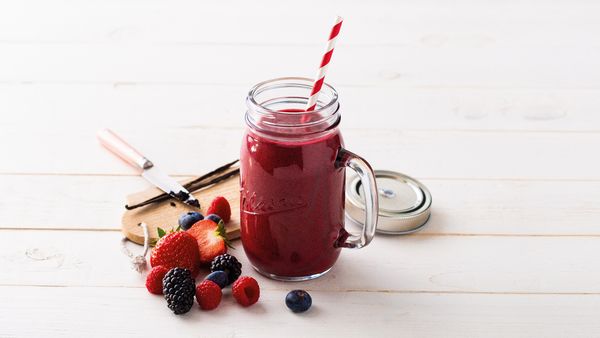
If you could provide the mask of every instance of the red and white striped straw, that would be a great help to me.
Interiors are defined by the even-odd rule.
[[[306,107],[306,111],[313,111],[316,107],[317,102],[319,94],[324,82],[325,77],[334,49],[337,39],[337,37],[340,31],[343,20],[343,17],[338,16],[335,21],[335,23],[331,30],[328,41],[326,50],[324,54],[318,71],[314,81],[312,90]]]

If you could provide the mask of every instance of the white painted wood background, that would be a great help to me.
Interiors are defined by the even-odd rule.
[[[229,1],[105,0],[101,1],[5,0],[0,3],[0,337],[120,337],[124,336],[231,337],[273,336],[442,337],[600,337],[600,4],[593,1],[381,1]],[[161,297],[150,296],[119,250],[119,222],[125,195],[148,185],[97,145],[94,134],[99,127],[112,127],[173,175],[183,177],[200,174],[238,156],[246,92],[255,82],[279,76],[313,76],[330,22],[336,13],[346,18],[327,80],[340,91],[343,111],[343,131],[350,149],[365,156],[376,168],[398,170],[423,180],[434,196],[433,215],[425,231],[407,237],[378,236],[367,249],[344,252],[329,276],[299,285],[268,281],[246,268],[244,272],[258,278],[263,290],[260,303],[248,309],[240,308],[228,294],[217,311],[171,316]],[[295,287],[311,291],[315,306],[305,315],[294,315],[284,307],[284,295]],[[239,242],[237,254],[247,263]]]

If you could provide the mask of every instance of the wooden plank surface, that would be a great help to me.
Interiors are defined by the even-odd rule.
[[[305,315],[294,315],[283,306],[284,291],[265,293],[260,304],[247,309],[236,305],[229,293],[224,297],[223,303],[218,309],[208,312],[194,311],[188,316],[172,318],[161,297],[148,295],[143,289],[111,288],[96,288],[0,287],[0,300],[4,304],[15,304],[10,307],[0,307],[0,320],[4,336],[72,336],[103,337],[107,335],[123,337],[167,336],[176,332],[180,335],[220,337],[275,336],[297,337],[342,335],[346,337],[363,337],[377,332],[378,337],[397,337],[404,334],[413,337],[451,336],[462,337],[529,337],[533,334],[545,337],[585,337],[600,329],[597,318],[600,313],[599,296],[561,295],[432,294],[355,292],[351,293],[314,292],[315,308]],[[17,327],[14,322],[31,324]],[[101,317],[87,315],[91,313],[102,314]],[[31,316],[38,319],[31,322]]]
[[[595,155],[600,147],[600,41],[600,4],[582,0],[481,2],[464,0],[449,3],[433,0],[414,2],[306,1],[300,6],[273,0],[216,2],[112,0],[77,2],[61,0],[0,1],[0,266],[0,337],[115,337],[168,335],[214,337],[294,336],[535,337],[587,337],[600,335],[599,306],[600,164]],[[424,181],[434,196],[432,219],[422,233],[404,237],[378,236],[364,251],[345,250],[332,272],[320,280],[295,285],[269,281],[250,270],[238,240],[236,253],[245,264],[244,272],[256,277],[263,288],[260,304],[246,310],[238,307],[227,292],[222,306],[214,312],[192,311],[188,316],[172,318],[160,297],[149,296],[143,287],[143,277],[132,271],[119,248],[119,222],[126,195],[149,185],[98,146],[93,133],[103,127],[113,127],[169,173],[180,179],[206,172],[237,157],[243,125],[244,97],[252,84],[268,78],[290,75],[313,76],[316,56],[322,52],[323,33],[336,13],[347,18],[327,80],[339,90],[343,112],[342,126],[348,148],[365,156],[377,168],[401,171]],[[292,287],[309,289],[315,301],[313,311],[297,317],[284,308],[283,297]]]
[[[193,84],[235,84],[248,85],[267,79],[284,76],[312,76],[314,64],[305,62],[312,55],[319,55],[321,47],[307,48],[303,46],[244,46],[244,52],[240,53],[237,45],[215,45],[208,48],[202,45],[175,45],[171,46],[126,44],[120,45],[87,44],[83,45],[29,44],[0,44],[0,53],[3,61],[0,65],[0,82],[9,83],[31,82],[38,83],[155,83],[159,79],[158,83]],[[408,46],[347,46],[336,52],[336,65],[327,74],[340,85],[369,86],[499,87],[522,87],[574,89],[581,88],[598,88],[600,84],[600,70],[595,65],[600,52],[585,46],[569,48],[539,46],[514,50],[509,50],[500,46],[484,49],[468,49],[468,53],[461,47],[443,48],[444,58],[439,58],[439,48],[427,48],[419,52]],[[565,59],[578,64],[578,67],[562,67]],[[44,55],[44,62],[36,62],[40,54]],[[249,53],[260,57],[247,58]],[[550,53],[554,54],[553,58],[545,57]]]
[[[579,45],[583,42],[597,46],[594,32],[598,27],[597,14],[600,9],[597,3],[590,1],[508,1],[483,3],[471,0],[448,3],[437,1],[404,2],[372,1],[367,5],[360,1],[305,1],[306,6],[295,6],[291,12],[288,5],[273,0],[257,3],[233,2],[213,3],[209,6],[192,1],[158,1],[148,2],[108,0],[100,2],[75,3],[64,1],[23,0],[2,2],[0,39],[4,43],[40,42],[62,44],[146,42],[180,44],[234,44],[320,45],[313,37],[321,35],[333,13],[339,12],[349,19],[344,25],[344,39],[340,43],[349,44],[378,45],[408,43],[441,46],[454,44],[464,47],[484,47],[490,44],[501,44],[519,47],[535,45],[557,45],[562,46]],[[310,19],[314,25],[304,25],[302,29],[271,29],[275,27],[286,27],[291,22],[300,23]],[[55,12],[52,18],[44,14],[49,11]],[[244,34],[232,27],[243,27]],[[319,12],[313,9],[319,5]],[[259,10],[258,6],[269,10]]]
[[[600,163],[589,156],[600,148],[600,133],[509,132],[487,131],[406,131],[399,129],[343,129],[347,148],[365,157],[375,168],[396,170],[420,178],[483,179],[533,179],[600,180]],[[134,173],[129,167],[114,159],[112,155],[99,146],[95,136],[96,128],[84,127],[71,129],[66,133],[60,129],[37,127],[28,127],[27,142],[22,142],[16,147],[10,143],[22,137],[22,127],[0,127],[0,154],[12,160],[0,162],[0,173],[55,174],[109,174],[130,175]],[[120,129],[116,131],[170,174],[192,176],[205,173],[238,157],[242,130],[238,129],[202,127],[194,128],[155,128],[149,129]],[[64,151],[65,156],[58,158],[54,155],[55,151]]]
[[[148,240],[152,243],[156,243],[160,238],[158,232],[159,227],[168,232],[176,229],[180,226],[178,221],[181,215],[190,211],[200,212],[204,215],[208,215],[208,209],[215,197],[220,196],[227,200],[232,211],[230,217],[224,227],[226,237],[231,240],[240,238],[240,192],[239,173],[221,182],[192,193],[199,203],[200,208],[193,207],[180,201],[175,202],[171,199],[124,211],[121,220],[121,231],[132,242],[142,245]],[[154,186],[147,189],[132,193],[127,196],[127,206],[133,206],[161,195],[164,192]],[[140,224],[145,223],[147,227],[147,237]],[[182,186],[191,181],[179,180]],[[219,175],[206,178],[205,182],[213,179]],[[218,174],[223,175],[235,170]]]
[[[347,148],[365,157],[375,168],[396,170],[419,178],[486,179],[531,179],[600,180],[600,162],[588,157],[600,147],[600,133],[501,132],[457,131],[409,131],[385,129],[343,129]],[[94,128],[79,128],[66,133],[60,129],[28,128],[28,142],[20,143],[18,148],[11,144],[11,140],[19,139],[22,129],[18,127],[0,127],[0,151],[12,160],[0,162],[0,173],[59,174],[134,174],[129,167],[116,160],[105,150],[98,146]],[[207,172],[238,157],[242,133],[240,129],[216,128],[167,128],[118,130],[119,134],[129,141],[170,174],[192,176]],[[56,150],[66,151],[68,160],[54,156]]]
[[[600,294],[600,275],[590,272],[600,269],[600,261],[588,259],[594,257],[600,238],[595,236],[431,236],[425,234],[411,237],[378,236],[372,245],[362,250],[344,250],[338,263],[326,278],[299,284],[288,284],[260,278],[250,267],[239,241],[234,242],[236,250],[231,252],[240,258],[244,266],[243,273],[256,276],[265,290],[290,290],[296,286],[312,291],[428,292],[560,294]],[[129,259],[120,251],[119,232],[75,231],[1,230],[0,263],[9,272],[0,276],[0,285],[61,286],[110,286],[143,288],[144,277],[130,270]],[[131,250],[140,250],[138,246],[132,245]]]
[[[502,130],[583,132],[598,131],[596,107],[600,106],[600,91],[596,89],[575,90],[559,89],[414,88],[368,87],[344,86],[334,83],[340,95],[344,128],[389,128],[388,119],[396,116],[398,123],[392,127],[404,130]],[[0,84],[0,110],[5,111],[2,125],[18,125],[43,126],[76,123],[80,127],[90,127],[107,126],[120,129],[149,128],[159,125],[167,127],[241,127],[244,123],[242,117],[246,110],[244,99],[249,89],[259,79],[254,79],[243,85],[161,84],[126,83],[106,84],[46,84],[40,83]],[[172,118],[166,121],[161,117],[167,111]],[[32,112],[45,112],[37,114],[35,119],[30,118]]]
[[[435,197],[432,218],[422,232],[427,234],[504,235],[600,235],[598,220],[600,193],[600,181],[499,180],[423,179],[424,183]],[[45,229],[116,230],[120,229],[120,214],[124,209],[125,197],[128,193],[145,189],[150,184],[141,178],[132,176],[46,175],[0,175],[0,190],[6,192],[0,195],[0,229]],[[37,192],[30,195],[23,194],[20,190]],[[81,195],[84,189],[95,192]]]

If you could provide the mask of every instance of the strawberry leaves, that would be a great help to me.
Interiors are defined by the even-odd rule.
[[[157,227],[157,229],[158,239],[154,239],[151,243],[153,246],[162,238],[168,234],[169,234],[181,231],[181,227],[179,225],[178,227],[174,229],[172,227],[168,232],[161,228],[162,227]]]
[[[227,238],[227,236],[225,228],[225,223],[221,220],[218,224],[216,231],[215,231],[218,236],[222,237],[227,247],[231,249],[236,249],[231,245],[231,241]]]

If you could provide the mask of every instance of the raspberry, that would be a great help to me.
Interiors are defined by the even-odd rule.
[[[243,306],[249,306],[257,302],[260,296],[260,290],[259,286],[257,282],[254,278],[247,276],[243,276],[238,279],[232,286],[232,291],[233,295],[237,302]]]
[[[224,223],[228,223],[231,217],[231,208],[229,202],[223,196],[219,196],[214,198],[207,210],[207,215],[214,214],[218,215],[222,219]]]
[[[197,302],[203,310],[212,310],[216,308],[220,303],[222,296],[222,292],[220,287],[215,283],[209,280],[205,280],[197,285],[195,293]]]
[[[159,295],[163,295],[163,290],[162,281],[164,277],[169,270],[166,266],[156,266],[151,270],[147,276],[146,281],[146,287],[149,292],[153,294]]]

